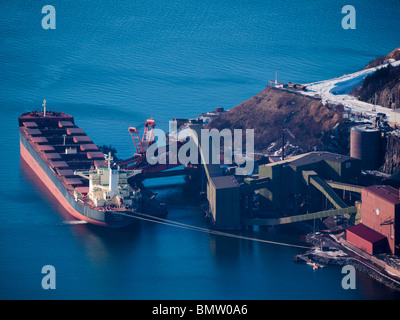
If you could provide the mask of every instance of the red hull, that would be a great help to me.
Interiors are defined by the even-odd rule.
[[[89,218],[81,214],[73,208],[50,179],[40,166],[31,155],[22,143],[20,143],[20,148],[21,156],[50,191],[55,197],[58,201],[71,215],[80,220],[97,225],[104,226],[108,226],[108,224],[103,222],[97,221]]]

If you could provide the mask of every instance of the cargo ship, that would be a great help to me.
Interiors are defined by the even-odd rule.
[[[127,226],[138,220],[133,218],[143,204],[141,189],[130,186],[128,179],[140,173],[140,170],[125,170],[114,164],[112,154],[104,154],[100,149],[82,129],[75,124],[73,116],[60,112],[46,111],[46,102],[44,101],[44,110],[24,113],[18,119],[19,123],[20,149],[21,156],[59,202],[71,215],[80,220],[97,225],[114,228],[119,228]]]

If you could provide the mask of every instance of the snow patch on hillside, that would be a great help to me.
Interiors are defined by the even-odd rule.
[[[361,83],[365,77],[373,73],[380,68],[386,67],[389,63],[385,63],[376,67],[362,70],[354,73],[345,75],[332,79],[326,80],[305,84],[307,90],[300,93],[310,96],[316,96],[321,98],[323,103],[340,104],[344,105],[345,108],[353,113],[359,112],[360,113],[365,113],[369,116],[375,116],[379,113],[383,113],[386,114],[386,119],[390,121],[391,110],[382,106],[368,103],[358,100],[356,97],[349,95],[350,90]],[[400,60],[398,61],[389,61],[395,67],[400,65]]]

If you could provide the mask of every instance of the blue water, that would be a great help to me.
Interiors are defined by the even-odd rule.
[[[5,299],[394,299],[400,296],[361,273],[357,273],[357,290],[343,290],[341,286],[342,275],[340,266],[332,266],[316,271],[305,265],[293,264],[293,257],[300,249],[227,238],[146,222],[125,230],[105,230],[85,224],[68,224],[72,219],[55,201],[20,160],[16,118],[23,112],[39,109],[44,98],[48,101],[48,108],[74,115],[77,122],[97,144],[113,144],[122,159],[133,154],[133,145],[127,130],[128,125],[141,127],[148,117],[154,117],[159,128],[167,129],[169,120],[175,117],[192,117],[216,107],[231,108],[262,90],[278,71],[278,81],[310,82],[334,77],[361,69],[371,60],[387,53],[399,46],[400,23],[398,16],[400,5],[397,0],[354,0],[350,3],[356,8],[357,30],[341,29],[341,9],[348,1],[287,1],[235,0],[63,1],[53,0],[48,2],[56,8],[56,30],[44,30],[41,26],[43,2],[21,1],[3,1],[0,10],[0,127],[2,140],[0,194],[0,298]],[[184,186],[183,178],[178,178],[148,182],[160,198],[181,206],[193,204],[194,198]],[[171,208],[169,215],[171,220],[205,227],[200,211]],[[56,290],[45,290],[41,286],[41,267],[49,264],[56,268]],[[287,234],[265,235],[256,230],[252,236],[298,243]]]

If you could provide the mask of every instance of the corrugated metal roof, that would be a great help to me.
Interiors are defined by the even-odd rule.
[[[57,168],[64,168],[68,167],[68,164],[64,161],[51,161],[51,163],[50,163],[52,167]]]
[[[40,130],[38,129],[29,129],[25,128],[25,132],[29,135],[40,135],[42,134]]]
[[[81,185],[83,184],[81,180],[78,178],[65,178],[66,183],[70,185]]]
[[[371,243],[373,243],[377,242],[386,238],[386,237],[381,234],[378,232],[366,226],[361,223],[358,224],[348,228],[347,231],[352,233],[362,238]]]
[[[72,127],[75,125],[70,121],[59,121],[58,123],[59,127]]]
[[[73,140],[75,143],[84,142],[91,142],[91,141],[90,137],[86,136],[73,136]]]
[[[326,152],[311,152],[302,157],[291,162],[290,165],[297,167],[321,161],[346,162],[344,161],[347,161],[353,159],[347,156]]]
[[[327,152],[319,152],[311,152],[286,158],[285,160],[278,161],[271,163],[265,165],[268,166],[272,166],[282,164],[288,164],[295,167],[301,166],[322,161],[326,161],[343,162],[350,160],[354,160],[355,158],[343,155]]]
[[[23,122],[23,125],[27,128],[37,128],[38,126],[36,122]]]
[[[103,153],[99,151],[89,151],[91,152],[87,152],[87,155],[88,159],[104,159],[105,157]]]
[[[57,169],[58,174],[62,176],[72,176],[74,175],[74,171],[71,169]]]
[[[44,156],[48,159],[61,159],[61,157],[59,153],[45,153]]]
[[[96,167],[107,167],[108,165],[106,161],[104,160],[95,160],[94,163]]]
[[[95,150],[99,150],[99,149],[96,144],[82,144],[81,146],[80,144],[80,148],[82,151]]]
[[[84,130],[78,127],[74,127],[76,128],[67,128],[66,132],[67,132],[68,135],[82,134],[83,135],[85,134]]]
[[[48,143],[48,142],[47,138],[43,137],[34,137],[30,138],[32,142],[39,143]]]
[[[374,194],[393,204],[400,204],[399,190],[396,189],[390,186],[384,185],[373,185],[375,186],[366,187],[365,189],[366,191]]]
[[[55,151],[54,147],[53,147],[49,145],[38,145],[38,149],[41,151]]]
[[[230,176],[224,176],[212,177],[210,178],[216,189],[228,188],[239,187],[239,183],[238,182],[234,176],[228,175]]]

